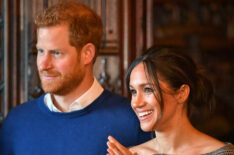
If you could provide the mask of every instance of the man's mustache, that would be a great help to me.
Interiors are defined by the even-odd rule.
[[[39,74],[42,76],[57,76],[61,75],[59,72],[55,71],[49,71],[41,70],[43,71],[39,71]]]

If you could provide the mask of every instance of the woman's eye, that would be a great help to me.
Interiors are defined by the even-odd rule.
[[[132,89],[130,89],[131,96],[132,95],[133,95],[137,93],[136,90]]]
[[[145,92],[147,93],[151,93],[155,91],[151,88],[145,88]]]

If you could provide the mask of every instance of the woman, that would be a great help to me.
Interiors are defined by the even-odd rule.
[[[116,140],[113,137],[109,136],[107,141],[109,155],[121,154],[126,155],[138,154],[139,155],[165,154],[196,155],[200,154],[213,155],[220,154],[224,155],[229,154],[234,154],[234,148],[232,144],[227,144],[220,141],[201,132],[194,128],[189,120],[189,116],[193,106],[198,106],[206,104],[210,106],[213,101],[213,89],[211,84],[199,71],[192,59],[184,54],[177,52],[172,48],[167,48],[161,49],[151,48],[142,56],[134,61],[130,67],[127,74],[127,84],[132,96],[131,105],[139,119],[142,130],[147,132],[151,131],[155,132],[156,137],[149,141],[140,145],[128,149],[123,146]]]

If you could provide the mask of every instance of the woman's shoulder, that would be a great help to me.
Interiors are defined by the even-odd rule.
[[[191,149],[192,150],[196,150],[193,152],[199,153],[197,154],[207,155],[211,155],[210,153],[215,151],[226,146],[226,143],[223,142],[215,138],[205,134],[204,134],[198,138],[195,144]]]
[[[234,155],[234,145],[230,143],[226,144],[226,145],[221,147],[214,151],[204,154],[202,155]]]
[[[234,149],[232,144],[230,143],[225,143],[219,140],[214,138],[215,137],[211,137],[207,135],[202,140],[202,142],[200,138],[200,141],[197,141],[198,147],[195,148],[197,148],[197,152],[199,152],[199,154],[204,155],[234,155]],[[229,150],[229,154],[227,151]],[[230,153],[231,150],[232,153]]]

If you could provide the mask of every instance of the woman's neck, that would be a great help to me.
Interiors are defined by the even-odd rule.
[[[179,117],[181,118],[177,120],[179,121],[175,121],[174,124],[167,128],[160,131],[156,131],[156,139],[155,137],[156,150],[159,150],[160,153],[173,154],[177,154],[183,150],[190,147],[195,138],[196,140],[197,135],[201,134],[200,132],[193,127],[188,118],[189,117]]]

